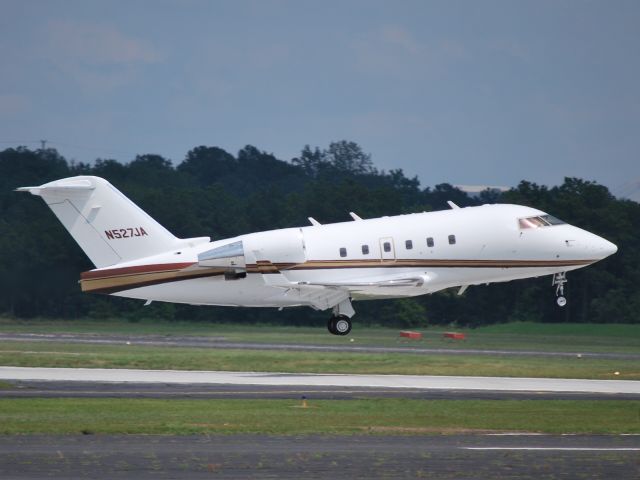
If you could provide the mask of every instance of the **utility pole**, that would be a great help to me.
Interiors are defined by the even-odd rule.
[[[46,139],[44,140],[40,140],[41,146],[41,150],[45,150],[47,141]]]

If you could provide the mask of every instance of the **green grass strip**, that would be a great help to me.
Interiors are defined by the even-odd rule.
[[[414,347],[477,349],[499,349],[549,351],[638,353],[640,349],[640,325],[576,324],[547,324],[520,322],[488,326],[475,329],[461,329],[438,326],[429,327],[425,326],[413,328],[424,334],[422,341],[402,341],[399,336],[400,328],[366,327],[357,324],[357,316],[353,331],[348,337],[339,337],[328,334],[324,323],[313,327],[294,327],[259,325],[215,324],[203,322],[174,322],[143,320],[133,323],[117,319],[109,320],[52,320],[48,319],[20,320],[0,318],[0,331],[8,333],[74,333],[148,335],[189,335],[223,337],[229,342],[315,344],[338,346],[351,345],[369,345],[399,347]],[[443,339],[442,332],[452,329],[466,333],[466,340],[453,342]]]
[[[0,399],[0,434],[7,434],[223,434],[251,433],[274,434],[354,434],[359,433],[411,435],[474,432],[525,432],[615,434],[640,432],[640,401],[498,400],[410,400],[404,399],[308,400],[308,408],[302,408],[300,400],[181,400],[135,399]]]
[[[310,373],[392,374],[486,376],[640,380],[640,360],[566,357],[540,357],[485,355],[420,355],[392,353],[309,352],[160,347],[126,345],[122,346],[50,343],[0,342],[0,365],[30,367],[113,368],[239,371]]]

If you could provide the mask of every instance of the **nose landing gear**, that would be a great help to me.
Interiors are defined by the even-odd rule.
[[[556,294],[557,298],[556,303],[557,301],[558,306],[563,307],[567,304],[567,300],[564,296],[564,284],[567,283],[566,272],[560,272],[553,275],[552,286],[556,286]]]

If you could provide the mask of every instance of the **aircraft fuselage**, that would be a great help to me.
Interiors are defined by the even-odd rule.
[[[452,287],[499,282],[570,271],[593,263],[616,251],[613,244],[589,232],[567,224],[551,225],[535,228],[520,228],[519,219],[546,215],[535,209],[513,205],[488,205],[323,225],[258,232],[199,245],[138,261],[90,272],[82,281],[83,290],[102,292],[133,298],[194,304],[281,307],[307,304],[303,297],[287,290],[287,285],[276,285],[264,281],[265,276],[280,274],[294,284],[316,284],[336,288],[344,284],[353,299],[391,298],[421,295]],[[233,268],[199,266],[198,254],[242,241],[246,275],[224,275]],[[424,281],[411,285],[361,285],[387,279],[423,277]]]

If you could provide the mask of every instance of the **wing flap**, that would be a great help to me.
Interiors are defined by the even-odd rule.
[[[346,281],[344,282],[300,282],[301,285],[333,287],[397,287],[418,286],[422,286],[424,283],[424,279],[417,277],[411,278],[392,280],[361,282]]]
[[[425,274],[417,275],[403,275],[387,276],[338,281],[310,281],[292,282],[281,273],[264,273],[263,278],[266,285],[285,289],[285,296],[294,297],[302,303],[310,305],[317,309],[324,310],[330,308],[351,297],[351,293],[364,288],[415,287],[420,287],[430,280],[429,276]]]
[[[264,281],[267,285],[284,289],[284,295],[291,298],[294,298],[302,304],[307,304],[319,310],[325,310],[333,307],[345,300],[349,299],[350,294],[347,288],[337,286],[315,285],[306,284],[299,282],[291,282],[281,273],[267,273],[262,275]]]
[[[347,288],[352,287],[402,287],[413,286],[418,287],[422,286],[430,280],[429,276],[424,273],[419,275],[405,275],[388,277],[378,277],[363,279],[336,281],[304,282],[299,283],[305,285],[332,287],[343,287]]]

